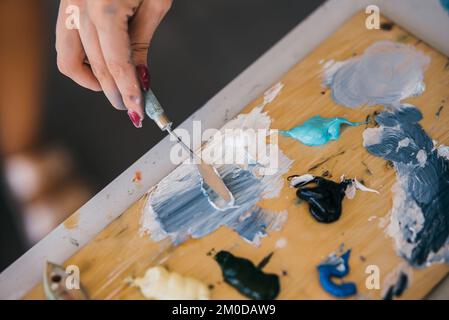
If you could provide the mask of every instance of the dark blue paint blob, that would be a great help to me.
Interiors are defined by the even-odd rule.
[[[347,179],[346,179],[340,183],[337,183],[322,177],[314,177],[314,179],[294,186],[298,189],[296,193],[299,199],[304,200],[309,203],[309,210],[312,215],[318,222],[325,223],[331,223],[336,221],[340,218],[342,211],[342,201],[345,195],[345,190],[352,181]],[[309,187],[304,187],[310,184],[315,184],[315,186]],[[287,179],[290,179],[295,176],[292,176]]]
[[[403,246],[398,248],[400,252],[413,266],[424,266],[427,262],[440,261],[449,262],[449,255],[447,251],[437,252],[449,242],[449,161],[438,153],[433,141],[418,123],[422,118],[420,111],[415,107],[410,105],[404,105],[395,111],[383,112],[377,116],[376,120],[380,127],[365,130],[364,134],[365,146],[371,154],[393,162],[401,189],[405,198],[395,205],[397,211],[392,213],[392,218],[397,219],[399,223]],[[412,216],[413,208],[419,208],[422,213],[422,219]],[[374,133],[378,135],[376,139],[368,138]]]
[[[383,300],[392,300],[396,297],[400,297],[408,286],[408,277],[406,273],[402,272],[401,272],[398,279],[396,283],[389,288],[387,292],[383,298]]]
[[[223,276],[225,282],[232,286],[241,293],[249,298],[257,300],[272,300],[276,298],[279,293],[280,287],[279,277],[275,274],[264,273],[262,269],[269,261],[272,257],[272,253],[266,257],[256,266],[248,259],[237,257],[226,251],[220,251],[215,255],[215,259],[221,268]]]
[[[351,282],[339,282],[337,283],[333,281],[333,278],[337,278],[341,279],[348,275],[350,271],[349,263],[348,262],[350,255],[351,250],[347,250],[343,255],[339,256],[335,255],[331,255],[326,261],[317,266],[317,268],[319,275],[319,280],[321,285],[325,291],[334,296],[340,298],[344,298],[357,294],[357,289],[355,283]]]
[[[444,9],[449,13],[449,0],[440,0],[440,2]]]

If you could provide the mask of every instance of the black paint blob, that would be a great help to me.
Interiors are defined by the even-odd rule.
[[[345,191],[348,186],[353,181],[349,179],[344,179],[341,183],[337,183],[322,177],[314,177],[313,180],[293,186],[299,189],[296,193],[299,199],[304,200],[309,203],[309,210],[312,215],[318,222],[325,223],[330,223],[334,222],[340,218],[342,210],[342,201],[345,195]],[[308,187],[304,187],[310,184],[314,184],[316,186]],[[290,179],[295,176],[291,176]]]
[[[396,297],[400,297],[408,286],[408,276],[403,272],[401,272],[398,279],[396,283],[389,288],[387,292],[383,298],[383,300],[391,300]]]
[[[280,286],[279,277],[275,274],[269,274],[265,273],[261,270],[269,261],[271,254],[262,260],[258,268],[249,260],[237,257],[226,251],[220,251],[215,255],[215,259],[220,266],[223,274],[224,281],[235,288],[241,293],[249,298],[256,300],[271,300],[276,298],[280,290]]]

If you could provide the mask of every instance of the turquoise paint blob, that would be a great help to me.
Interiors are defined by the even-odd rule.
[[[449,14],[449,0],[440,0],[441,5],[445,8],[445,9]]]
[[[337,117],[331,118],[324,118],[318,115],[309,119],[302,124],[287,131],[280,130],[280,133],[285,136],[293,138],[308,146],[319,146],[338,139],[340,135],[340,126],[343,124],[351,126],[356,126],[364,124],[366,122],[352,122],[344,118]]]

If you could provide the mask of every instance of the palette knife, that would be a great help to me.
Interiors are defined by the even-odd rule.
[[[172,129],[172,123],[168,118],[158,100],[150,88],[148,91],[144,92],[145,98],[145,112],[159,127],[162,131],[166,131],[189,153],[191,157],[195,159],[197,164],[198,170],[205,184],[219,197],[218,201],[214,201],[214,206],[218,207],[218,209],[225,209],[234,205],[234,197],[225,184],[216,169],[211,165],[203,161],[200,156],[195,153],[192,149],[188,147],[176,133]]]

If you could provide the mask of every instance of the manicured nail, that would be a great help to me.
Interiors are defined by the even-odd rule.
[[[141,128],[142,126],[142,120],[138,113],[134,112],[136,111],[129,110],[128,113],[128,115],[131,120],[133,124],[136,128]]]
[[[149,73],[148,68],[144,65],[138,65],[136,68],[140,84],[143,91],[148,91],[150,87]]]

